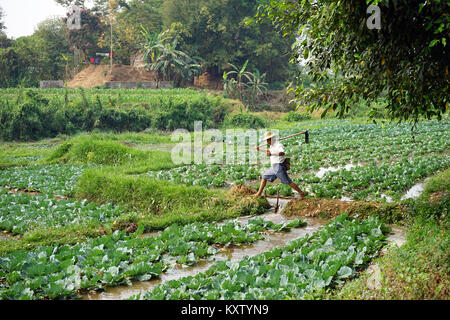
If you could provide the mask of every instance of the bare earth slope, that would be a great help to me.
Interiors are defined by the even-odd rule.
[[[136,68],[131,66],[121,65],[113,65],[112,74],[110,74],[110,66],[106,65],[91,65],[80,72],[69,82],[68,87],[73,88],[81,87],[84,88],[91,88],[100,85],[102,85],[106,82],[113,81],[136,82],[141,82],[154,81],[154,74],[152,71],[148,71],[142,68]]]

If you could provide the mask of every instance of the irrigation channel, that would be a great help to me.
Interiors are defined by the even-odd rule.
[[[88,293],[83,296],[83,300],[123,300],[140,293],[144,293],[157,285],[170,280],[174,280],[189,276],[194,276],[198,273],[206,271],[214,262],[229,259],[233,262],[239,261],[246,256],[251,257],[274,248],[283,246],[290,241],[314,232],[330,221],[327,219],[303,217],[301,218],[307,222],[307,226],[302,228],[294,228],[289,232],[279,232],[266,234],[264,240],[260,240],[252,244],[235,246],[230,248],[224,248],[218,252],[212,261],[201,261],[192,266],[183,268],[184,267],[177,266],[170,268],[157,278],[144,282],[134,281],[131,286],[122,286],[107,288],[105,291]],[[277,224],[286,222],[297,217],[288,218],[281,214],[284,208],[290,200],[284,199],[279,199],[279,208],[278,213],[274,212],[277,200],[273,198],[267,198],[273,208],[264,214],[257,216],[271,221]],[[392,231],[387,240],[389,244],[393,243],[398,245],[402,245],[406,236],[404,229],[396,226],[390,226]],[[254,216],[246,216],[235,219],[243,224],[247,224],[249,219],[254,218]],[[151,233],[142,236],[153,236],[158,233]]]

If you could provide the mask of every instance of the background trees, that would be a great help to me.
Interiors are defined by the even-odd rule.
[[[178,43],[166,45],[165,58],[159,57],[160,67],[164,69],[169,57],[174,62],[167,65],[177,66],[179,71],[166,73],[166,78],[173,78],[183,74],[184,80],[175,82],[181,83],[191,79],[197,70],[197,65],[201,59],[202,68],[221,81],[223,72],[233,69],[230,64],[242,66],[248,59],[247,70],[251,72],[259,70],[261,74],[266,74],[265,80],[270,83],[278,82],[278,87],[284,83],[296,69],[295,65],[288,63],[289,58],[287,54],[293,41],[280,36],[269,21],[261,24],[247,23],[257,12],[258,4],[267,1],[255,0],[126,0],[116,0],[113,13],[114,19],[113,33],[114,63],[130,64],[131,57],[144,51],[148,40],[141,31],[143,26],[149,34],[157,34],[169,29],[169,34]],[[110,0],[92,0],[93,6],[89,6],[86,0],[54,0],[68,8],[74,4],[82,8],[82,28],[78,30],[67,30],[67,36],[62,37],[61,31],[66,20],[59,24],[54,21],[52,25],[42,26],[42,30],[31,36],[17,42],[2,36],[0,30],[0,47],[9,48],[8,52],[0,52],[0,59],[5,60],[7,56],[15,63],[23,64],[7,67],[4,63],[1,68],[10,68],[3,75],[9,81],[2,81],[1,86],[15,86],[27,76],[27,85],[36,85],[45,78],[63,79],[65,75],[63,56],[72,57],[73,48],[80,49],[84,60],[94,56],[98,52],[109,52],[110,40],[110,13],[108,7]],[[173,57],[174,49],[178,60],[184,55],[183,63],[178,63]],[[43,52],[49,52],[44,58],[40,57]],[[44,72],[44,68],[49,68],[49,72]],[[49,36],[44,34],[51,29]]]
[[[309,105],[312,109],[322,107],[326,112],[331,109],[343,116],[360,97],[373,101],[381,95],[387,98],[387,110],[392,118],[417,120],[421,115],[426,117],[439,116],[447,110],[449,97],[448,50],[450,19],[448,12],[450,4],[446,1],[380,0],[356,1],[348,0],[336,2],[332,0],[307,1],[272,0],[259,8],[259,21],[271,21],[284,34],[294,39],[303,35],[291,53],[293,61],[298,61],[299,57],[308,58],[305,69],[315,85],[306,91],[302,86],[296,86],[296,95],[300,103]],[[369,16],[366,11],[369,4],[379,5],[381,12],[381,29],[367,29],[366,20]],[[373,109],[372,115],[378,111]]]
[[[275,30],[271,23],[255,24],[245,23],[255,15],[259,1],[255,0],[218,0],[214,1],[200,0],[165,0],[162,6],[162,14],[164,26],[168,28],[173,27],[180,35],[182,40],[180,46],[181,50],[201,57],[204,61],[204,67],[210,73],[221,77],[224,69],[228,69],[228,62],[237,65],[242,65],[249,59],[249,69],[253,71],[257,69],[266,74],[268,82],[284,81],[293,70],[293,66],[288,63],[289,58],[286,54],[289,50],[292,41],[287,38],[282,38]]]
[[[41,22],[32,36],[25,37],[21,37],[16,40],[7,39],[7,45],[3,47],[0,46],[0,87],[13,87],[21,84],[25,86],[39,86],[39,80],[50,80],[64,77],[65,67],[66,63],[62,55],[68,53],[70,46],[66,37],[66,26],[58,17]]]

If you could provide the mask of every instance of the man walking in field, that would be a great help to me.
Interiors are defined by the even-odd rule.
[[[302,191],[299,188],[289,177],[287,174],[287,169],[285,161],[285,153],[284,146],[277,140],[275,135],[271,132],[265,132],[264,139],[270,147],[269,149],[260,149],[260,146],[256,147],[257,151],[265,152],[270,158],[271,163],[271,167],[263,174],[259,190],[255,195],[255,197],[260,197],[266,185],[267,181],[273,182],[276,178],[280,179],[281,183],[289,185],[293,189],[299,193],[300,199],[304,198],[306,194]]]

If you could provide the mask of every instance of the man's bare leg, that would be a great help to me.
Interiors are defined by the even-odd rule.
[[[299,187],[293,182],[292,182],[288,185],[292,188],[299,193],[300,197],[300,199],[303,199],[306,195],[306,193],[305,193],[299,189]]]
[[[268,180],[262,179],[261,182],[259,190],[254,196],[257,197],[261,196],[262,193],[266,185],[267,181]]]

